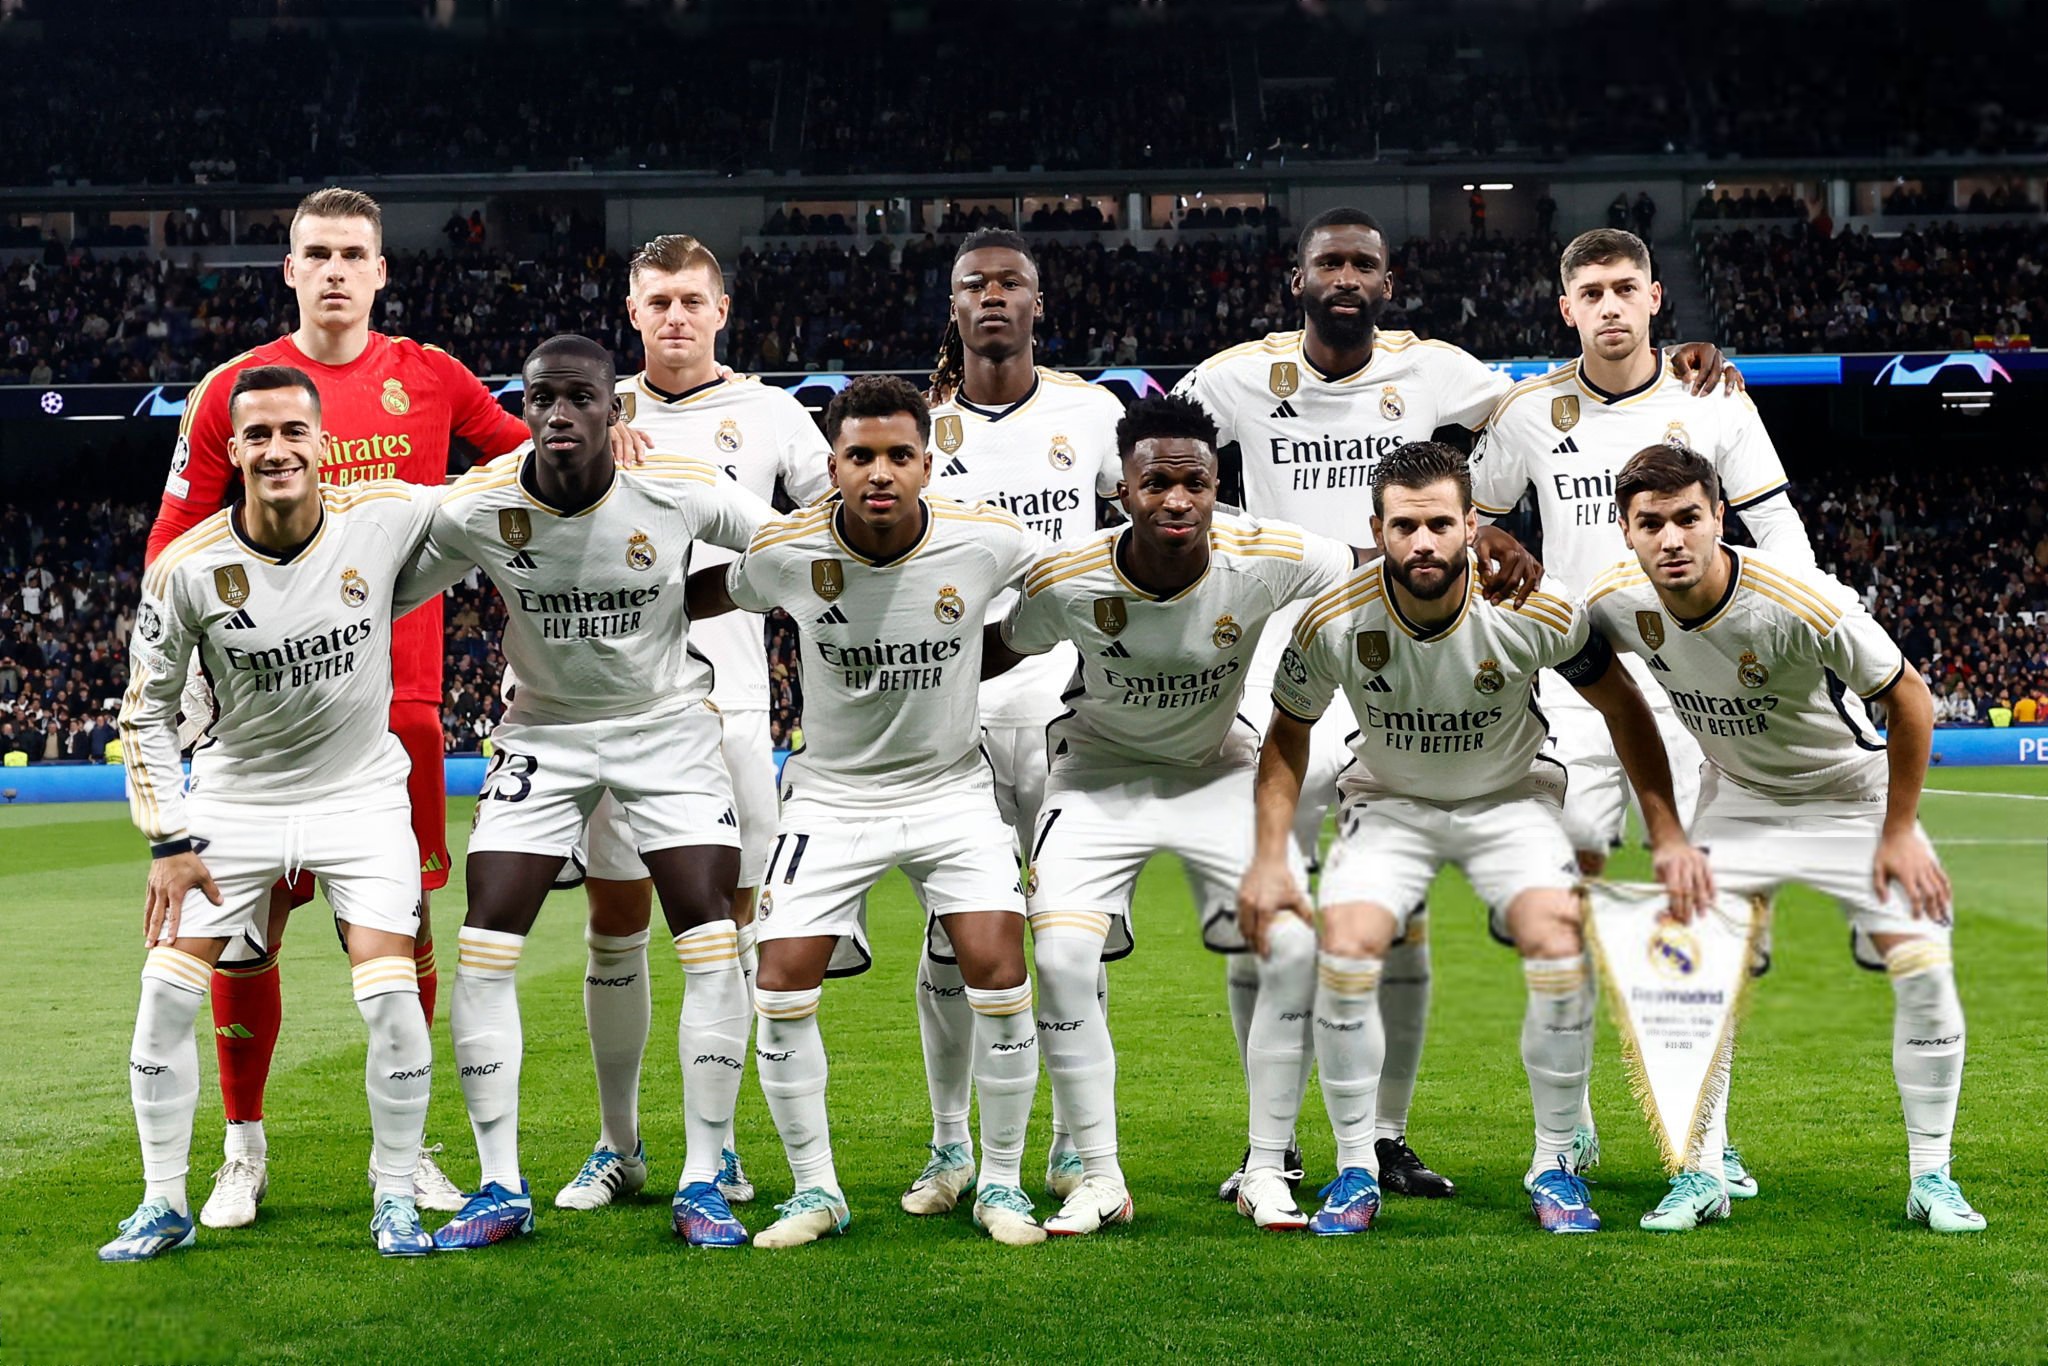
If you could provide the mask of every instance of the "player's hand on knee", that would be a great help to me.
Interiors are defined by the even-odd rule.
[[[1886,834],[1880,842],[1873,865],[1873,888],[1880,900],[1885,897],[1891,884],[1896,883],[1906,898],[1913,916],[1943,924],[1949,923],[1952,894],[1949,880],[1934,853],[1915,833]]]
[[[1481,587],[1488,600],[1496,603],[1510,599],[1519,608],[1540,584],[1544,573],[1542,564],[1518,539],[1497,527],[1488,526],[1479,528],[1474,544],[1481,570]]]
[[[183,901],[188,892],[198,887],[216,907],[222,903],[222,897],[209,871],[196,853],[188,851],[153,859],[148,880],[145,913],[145,948],[176,940]]]
[[[1292,872],[1284,863],[1254,862],[1241,882],[1237,908],[1240,933],[1254,952],[1263,957],[1268,954],[1267,933],[1279,914],[1291,911],[1312,924],[1312,908]]]
[[[1705,913],[1712,905],[1716,894],[1710,865],[1705,852],[1687,842],[1674,841],[1653,850],[1653,873],[1667,892],[1669,916],[1682,923],[1690,921]]]

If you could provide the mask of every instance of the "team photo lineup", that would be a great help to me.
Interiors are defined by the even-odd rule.
[[[368,1199],[331,1216],[388,1258],[485,1250],[625,1202],[672,1175],[671,1235],[691,1247],[786,1249],[840,1236],[886,1243],[898,1214],[849,1201],[833,1148],[847,1129],[827,983],[874,969],[902,984],[928,1083],[930,1143],[901,1157],[901,1215],[962,1222],[1000,1245],[1145,1236],[1147,1190],[1122,1167],[1116,965],[1164,929],[1134,894],[1148,860],[1170,855],[1213,969],[1176,989],[1216,999],[1241,1065],[1239,1165],[1215,1172],[1217,1224],[1256,1234],[1363,1235],[1391,1199],[1471,1201],[1409,1120],[1433,1013],[1433,883],[1455,868],[1521,966],[1526,1222],[1531,1233],[1685,1233],[1742,1217],[1772,1176],[1744,1161],[1735,1024],[1755,978],[1768,993],[1777,892],[1799,884],[1837,904],[1857,963],[1888,978],[1904,1163],[1864,1174],[1870,1200],[1926,1234],[1984,1231],[1951,1157],[1965,1053],[1948,874],[1920,822],[1937,699],[1861,594],[1821,567],[1803,508],[1737,364],[1708,342],[1661,343],[1662,287],[1643,236],[1619,226],[1574,235],[1548,268],[1577,358],[1518,383],[1455,345],[1389,325],[1394,242],[1367,211],[1333,206],[1287,232],[1294,325],[1228,346],[1135,401],[1040,361],[1035,330],[1055,310],[1029,236],[998,226],[962,235],[945,271],[949,319],[928,379],[869,373],[840,384],[822,413],[717,356],[733,303],[721,261],[681,221],[638,246],[621,281],[644,370],[576,330],[529,337],[516,417],[454,356],[370,326],[387,275],[382,208],[363,190],[330,185],[296,205],[283,255],[297,326],[209,371],[191,391],[148,544],[117,722],[131,816],[149,846],[140,991],[128,1064],[143,1191],[97,1257],[125,1263],[266,1233],[265,1083],[281,1031],[280,962],[315,952],[305,917],[333,915],[367,1042]],[[597,1094],[594,1144],[574,1173],[522,1164],[521,1121],[557,1098],[523,1092],[521,957],[554,889],[581,885],[588,905],[583,1005]],[[503,601],[501,700],[456,901],[443,769],[443,596],[465,580]],[[657,1174],[640,1132],[656,901],[682,977],[677,1039],[682,1145]],[[1648,1117],[1669,1187],[1648,1207],[1620,1209],[1588,1184],[1603,1138]],[[875,952],[869,894],[899,871],[916,897],[916,962]],[[793,628],[802,738],[772,736],[768,613]],[[1604,982],[1622,1032],[1633,1098],[1591,1087]],[[194,1128],[224,1108],[225,1148],[210,1188],[192,1178]],[[426,1130],[434,1082],[459,1093],[474,1143]],[[764,1106],[783,1153],[739,1152],[735,1112]],[[1609,879],[1609,858],[1641,843],[1650,881]],[[1534,508],[1540,552],[1514,534],[1518,504]],[[1301,1138],[1336,1158],[1310,1174]]]

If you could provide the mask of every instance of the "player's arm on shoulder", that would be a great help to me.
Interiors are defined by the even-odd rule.
[[[1544,570],[1540,561],[1515,537],[1499,527],[1484,524],[1478,528],[1473,544],[1480,568],[1482,590],[1490,602],[1508,601],[1520,608],[1543,581]]]
[[[472,547],[461,515],[463,503],[451,502],[446,493],[462,493],[459,486],[453,490],[418,490],[434,496],[427,512],[425,525],[411,554],[399,572],[393,600],[393,616],[402,616],[442,593],[479,564],[476,553]]]
[[[786,541],[751,547],[727,564],[700,573],[723,571],[722,594],[730,607],[763,613],[782,606],[780,587],[780,558]],[[706,596],[706,606],[716,607],[718,600],[716,596]],[[708,595],[713,591],[708,582],[699,590]],[[686,605],[695,617],[697,611],[686,596]],[[693,585],[700,575],[694,573],[691,577]]]
[[[1746,389],[1746,382],[1739,369],[1730,363],[1718,347],[1708,341],[1675,344],[1665,350],[1665,359],[1674,376],[1683,382],[1694,397],[1712,396],[1718,392],[1736,393]]]
[[[704,620],[738,610],[728,587],[728,570],[734,561],[694,570],[685,580],[685,612],[692,621]]]
[[[790,394],[783,417],[783,434],[778,473],[785,493],[796,507],[801,508],[815,502],[831,490],[828,466],[830,448],[816,422],[800,402]]]
[[[707,510],[704,523],[697,533],[699,538],[734,552],[744,551],[762,527],[777,518],[773,508],[764,500],[733,479],[721,477],[703,490]]]
[[[1041,559],[1025,577],[1024,588],[999,622],[990,623],[985,631],[985,661],[1003,660],[999,668],[985,662],[983,678],[993,677],[1007,671],[1027,657],[1048,652],[1065,637],[1060,628],[1059,605],[1056,591],[1051,585],[1033,591],[1036,570],[1045,567],[1046,561]]]

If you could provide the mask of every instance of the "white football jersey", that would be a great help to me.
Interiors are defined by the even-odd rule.
[[[147,571],[130,643],[130,678],[119,716],[133,820],[154,843],[185,834],[184,789],[175,722],[192,655],[196,652],[218,709],[206,739],[194,753],[190,786],[236,802],[288,805],[405,781],[410,762],[388,725],[392,697],[391,632],[396,584],[418,549],[441,500],[441,491],[390,480],[320,488],[324,516],[312,541],[286,559],[249,543],[226,508],[174,539]]]
[[[804,744],[788,758],[783,775],[783,800],[819,802],[853,816],[874,817],[957,807],[963,793],[993,792],[990,768],[981,753],[978,710],[983,626],[989,607],[1046,548],[1043,539],[1001,509],[929,495],[921,500],[926,525],[920,541],[904,555],[878,565],[851,548],[840,533],[841,504],[836,497],[765,525],[727,572],[733,602],[751,612],[783,607],[799,627],[802,662]]]
[[[1356,760],[1339,776],[1340,789],[1348,795],[1390,794],[1433,802],[1454,802],[1492,794],[1523,780],[1547,739],[1547,726],[1533,696],[1537,673],[1574,659],[1588,644],[1587,622],[1550,579],[1519,610],[1488,603],[1479,589],[1476,562],[1469,555],[1462,606],[1449,624],[1427,631],[1411,623],[1398,608],[1384,560],[1366,566],[1309,604],[1294,630],[1272,687],[1275,705],[1307,724],[1319,719],[1336,689],[1345,690],[1360,727],[1347,741]]]
[[[1584,603],[1594,629],[1614,647],[1640,656],[1711,763],[1741,787],[1779,801],[1882,801],[1889,781],[1885,743],[1864,705],[1885,695],[1907,667],[1900,649],[1849,589],[1831,576],[1752,549],[1728,547],[1735,563],[1728,594],[1703,621],[1681,622],[1667,610],[1635,558],[1620,562],[1596,577]]]
[[[1418,338],[1408,331],[1376,331],[1368,364],[1349,375],[1334,378],[1320,373],[1304,354],[1302,331],[1276,332],[1212,356],[1183,378],[1173,392],[1197,399],[1217,422],[1220,442],[1240,447],[1246,509],[1256,515],[1283,518],[1308,530],[1354,546],[1371,547],[1372,474],[1381,458],[1405,443],[1428,440],[1442,426],[1480,427],[1512,382],[1453,344]]]
[[[626,422],[651,437],[656,447],[713,463],[767,504],[779,477],[790,497],[801,506],[826,492],[829,448],[807,409],[789,392],[748,375],[719,379],[681,394],[667,395],[650,384],[644,373],[620,378],[617,388]],[[710,700],[724,711],[767,711],[771,705],[763,619],[755,613],[731,612],[692,626],[691,645],[711,662],[715,674]],[[732,554],[719,547],[702,546],[692,561],[696,569],[728,562]]]
[[[996,410],[979,406],[958,395],[932,409],[933,492],[966,503],[985,502],[1004,508],[1051,542],[1080,542],[1096,529],[1096,497],[1113,497],[1121,474],[1114,433],[1124,406],[1111,392],[1075,376],[1040,367],[1030,393],[1016,403]],[[982,723],[994,727],[1041,726],[1061,711],[1060,695],[1076,661],[1070,649],[1056,649],[982,685]],[[1001,620],[1016,599],[1009,593],[992,606],[991,620]]]
[[[1645,386],[1626,394],[1606,394],[1583,378],[1578,360],[1513,387],[1495,408],[1472,454],[1473,503],[1488,517],[1505,516],[1533,485],[1542,526],[1544,567],[1578,594],[1627,550],[1619,525],[1613,483],[1623,465],[1640,450],[1661,442],[1687,446],[1714,464],[1730,509],[1739,513],[1786,491],[1787,475],[1755,405],[1745,393],[1692,396],[1659,355],[1657,373]],[[1765,549],[1782,560],[1813,562],[1804,527],[1787,503],[1788,517],[1757,518],[1751,528]]]
[[[1201,579],[1168,599],[1155,598],[1126,577],[1119,554],[1130,528],[1101,530],[1081,545],[1044,558],[1026,575],[1020,599],[1002,625],[1003,638],[1015,651],[1036,654],[1068,641],[1080,649],[1078,674],[1064,701],[1071,710],[1053,723],[1049,735],[1055,752],[1110,766],[1148,765],[1201,766],[1217,760],[1236,720],[1258,643],[1277,607],[1319,594],[1347,575],[1354,561],[1350,547],[1286,524],[1218,512],[1210,530],[1210,567]]]
[[[693,707],[709,694],[711,668],[692,651],[683,590],[697,540],[738,550],[773,513],[770,507],[708,462],[652,451],[641,467],[616,469],[612,486],[594,506],[565,516],[533,492],[527,473],[533,454],[474,468],[450,486],[425,543],[400,586],[401,605],[438,593],[475,564],[495,584],[508,610],[502,645],[509,672],[518,676],[505,719],[520,724],[571,723],[640,714],[667,715]]]

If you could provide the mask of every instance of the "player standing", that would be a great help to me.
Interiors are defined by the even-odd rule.
[[[1277,332],[1217,354],[1184,377],[1175,391],[1200,400],[1217,420],[1221,440],[1238,451],[1246,508],[1256,515],[1280,517],[1351,545],[1369,545],[1372,471],[1390,451],[1451,426],[1479,430],[1512,381],[1455,346],[1377,327],[1377,317],[1390,295],[1389,256],[1384,235],[1370,214],[1337,207],[1313,217],[1299,235],[1292,289],[1304,312],[1301,331]],[[1379,998],[1388,1039],[1377,1122],[1379,1163],[1386,1190],[1408,1195],[1449,1197],[1454,1185],[1425,1166],[1407,1143],[1406,1131],[1425,1033],[1432,976],[1425,921],[1415,916],[1389,951]],[[1352,728],[1341,693],[1315,741],[1295,835],[1305,858],[1314,861],[1325,810],[1336,797],[1336,774],[1350,759],[1342,741]],[[1669,363],[1704,391],[1721,380],[1719,351],[1696,343],[1674,351]],[[1258,984],[1242,958],[1231,960],[1231,1017],[1242,1053]],[[1265,655],[1253,665],[1252,687],[1269,687],[1292,622],[1268,634]],[[1484,527],[1475,546],[1484,569],[1514,553],[1512,537]],[[1253,694],[1253,714],[1263,720],[1263,695]],[[1218,1193],[1231,1198],[1235,1176]]]
[[[972,1082],[980,1097],[982,1163],[973,1220],[999,1242],[1024,1245],[1045,1239],[1018,1174],[1039,1067],[1023,941],[1024,908],[1013,839],[998,810],[975,711],[987,610],[1044,548],[1043,540],[1003,510],[924,495],[932,464],[930,415],[922,395],[898,378],[866,376],[834,397],[825,419],[836,496],[765,527],[722,582],[711,572],[691,579],[693,609],[785,609],[798,624],[804,658],[807,743],[784,766],[782,821],[760,906],[757,1059],[764,1093],[789,1157],[796,1192],[755,1246],[793,1247],[845,1229],[850,1217],[833,1162],[825,1102],[827,1068],[817,1017],[824,979],[866,970],[865,895],[891,867],[903,869],[930,917],[943,920],[975,1019]]]
[[[740,838],[708,673],[690,652],[683,586],[695,540],[739,548],[770,513],[768,507],[706,462],[652,452],[641,467],[616,468],[609,439],[621,413],[611,354],[587,337],[561,334],[537,346],[524,365],[525,412],[535,449],[523,458],[474,469],[450,489],[400,598],[419,601],[477,565],[497,585],[508,612],[502,648],[519,683],[500,727],[467,856],[468,902],[451,1021],[464,1095],[480,1153],[481,1186],[435,1240],[445,1249],[480,1247],[533,1230],[532,1203],[520,1171],[517,1123],[523,1043],[514,977],[524,943],[553,881],[601,796],[609,792],[623,808],[640,858],[653,876],[687,982],[678,1029],[687,1149],[671,1213],[676,1234],[696,1244],[737,1245],[747,1236],[714,1184],[743,1069],[747,999],[731,905],[738,874]]]
[[[731,303],[717,257],[693,237],[668,233],[645,243],[629,264],[629,315],[643,342],[647,369],[617,383],[623,418],[661,449],[710,460],[767,504],[779,480],[790,497],[805,504],[825,492],[828,450],[810,413],[787,391],[747,376],[721,373],[715,344]],[[646,952],[653,886],[634,851],[630,827],[617,802],[607,795],[592,814],[585,858],[590,915],[584,997],[601,1117],[598,1143],[573,1180],[554,1197],[558,1208],[594,1209],[643,1188],[648,1174],[638,1123],[638,1092],[652,1009]],[[750,984],[755,966],[753,908],[778,822],[776,775],[769,732],[770,699],[763,617],[737,612],[692,625],[690,641],[715,670],[709,700],[718,713],[740,830],[741,865],[734,905],[743,970]],[[754,1193],[728,1134],[717,1184],[730,1203],[745,1203]],[[693,567],[727,563],[729,552],[702,545],[693,554]]]
[[[1568,1163],[1589,1059],[1583,1036],[1594,1025],[1574,860],[1560,821],[1564,771],[1541,753],[1548,733],[1532,692],[1539,669],[1557,668],[1580,685],[1608,722],[1643,799],[1658,874],[1681,912],[1712,893],[1704,856],[1688,845],[1676,816],[1666,761],[1649,708],[1601,641],[1589,641],[1585,616],[1553,592],[1537,590],[1517,610],[1493,606],[1477,590],[1469,545],[1476,530],[1465,456],[1439,443],[1415,443],[1391,451],[1373,472],[1374,534],[1386,554],[1308,606],[1283,654],[1274,687],[1275,716],[1261,756],[1257,785],[1257,855],[1240,900],[1241,927],[1255,946],[1268,943],[1275,917],[1306,916],[1309,904],[1289,865],[1291,834],[1314,726],[1337,688],[1347,691],[1359,723],[1343,778],[1339,833],[1318,893],[1322,929],[1313,1025],[1322,1087],[1338,1146],[1338,1172],[1309,1228],[1327,1236],[1363,1232],[1379,1209],[1374,1120],[1384,1033],[1377,1001],[1387,951],[1442,866],[1457,863],[1493,915],[1503,917],[1522,959],[1527,1001],[1521,1047],[1535,1114],[1535,1149],[1526,1182],[1538,1222],[1555,1233],[1598,1231],[1584,1182]]]
[[[1048,1072],[1071,1125],[1085,1177],[1045,1226],[1049,1234],[1085,1234],[1132,1217],[1132,1201],[1118,1160],[1114,1052],[1095,987],[1102,960],[1132,949],[1131,900],[1137,877],[1154,852],[1174,852],[1186,867],[1205,946],[1231,954],[1248,952],[1236,923],[1236,893],[1252,854],[1250,800],[1259,736],[1238,711],[1250,662],[1269,619],[1283,604],[1327,590],[1354,567],[1351,548],[1284,524],[1217,512],[1215,425],[1200,404],[1159,396],[1133,405],[1116,429],[1125,469],[1117,494],[1131,522],[1050,555],[1032,567],[991,651],[1000,663],[1069,643],[1081,649],[1068,712],[1048,730],[1054,764],[1032,847],[1029,897]],[[1274,928],[1256,968],[1263,982],[1249,1038],[1250,1156],[1238,1206],[1262,1228],[1302,1227],[1285,1169],[1309,1041],[1308,1014],[1314,991],[1314,931],[1304,920]]]
[[[1473,501],[1484,520],[1506,515],[1533,487],[1546,568],[1576,595],[1613,562],[1614,476],[1632,454],[1657,441],[1691,447],[1714,466],[1724,486],[1740,491],[1731,502],[1760,545],[1782,562],[1814,567],[1805,527],[1790,500],[1785,470],[1752,400],[1742,391],[1695,399],[1652,344],[1649,333],[1663,298],[1647,246],[1631,232],[1602,228],[1575,237],[1560,258],[1561,312],[1581,336],[1581,358],[1516,386],[1495,407],[1472,455]],[[1551,727],[1552,753],[1570,774],[1563,818],[1583,872],[1596,876],[1622,838],[1629,794],[1602,718],[1571,689],[1548,677],[1540,691]],[[1697,796],[1701,752],[1640,659],[1622,657],[1656,714],[1671,763],[1680,817],[1690,823]],[[1730,1195],[1753,1197],[1759,1188],[1732,1144],[1723,1157]],[[1589,1109],[1583,1116],[1574,1159],[1584,1168],[1597,1161],[1598,1144]]]
[[[283,275],[298,297],[299,325],[293,332],[232,359],[207,375],[190,394],[160,510],[147,542],[150,563],[172,540],[219,510],[233,489],[227,397],[240,373],[255,367],[289,364],[315,377],[323,403],[323,441],[317,477],[330,485],[385,478],[439,488],[448,473],[450,440],[460,437],[491,458],[526,442],[528,433],[459,362],[439,349],[370,330],[371,307],[387,280],[378,203],[359,191],[330,187],[305,196],[294,214]],[[226,1115],[225,1158],[199,1219],[211,1228],[238,1227],[253,1222],[268,1185],[263,1099],[283,1012],[277,958],[289,910],[313,895],[308,880],[295,893],[281,886],[271,898],[260,955],[250,960],[233,953],[211,976],[214,1034]],[[423,894],[417,948],[421,1004],[430,1026],[438,987],[427,902],[449,879],[440,701],[445,638],[438,598],[401,618],[392,629],[394,686],[388,720],[411,760],[408,784]],[[419,1204],[438,1211],[459,1209],[462,1195],[424,1151],[417,1169]]]
[[[133,820],[151,842],[141,1000],[130,1056],[130,1083],[144,1157],[145,1199],[99,1256],[106,1261],[148,1260],[194,1239],[185,1183],[200,1080],[194,1026],[215,962],[232,940],[264,948],[268,894],[275,880],[301,871],[325,884],[351,964],[355,1000],[369,1030],[366,1082],[373,1131],[375,1243],[386,1256],[431,1252],[414,1200],[414,1174],[429,1097],[432,1047],[420,1005],[414,941],[421,922],[417,848],[409,827],[405,749],[388,729],[394,585],[425,533],[439,495],[391,481],[365,482],[348,491],[319,484],[323,438],[319,393],[305,371],[276,365],[242,369],[223,396],[233,429],[228,448],[245,497],[172,541],[147,572],[130,648],[131,677],[120,715]],[[195,754],[188,797],[174,719],[193,656],[211,679],[216,708],[210,741]]]
[[[1798,560],[1730,546],[1721,540],[1726,508],[1713,462],[1683,446],[1659,443],[1636,453],[1615,476],[1615,498],[1631,557],[1594,579],[1585,603],[1595,631],[1643,660],[1707,755],[1693,837],[1710,850],[1716,879],[1731,892],[1767,894],[1795,880],[1835,898],[1851,924],[1859,953],[1884,964],[1895,992],[1893,1064],[1910,1150],[1906,1216],[1942,1232],[1977,1232],[1986,1226],[1948,1173],[1965,1049],[1965,1026],[1951,964],[1951,885],[1916,817],[1932,743],[1932,703],[1926,684],[1849,588]],[[1699,1168],[1682,1171],[1643,1227],[1672,1232],[1728,1216],[1728,1200],[1714,1162],[1725,1136],[1725,1104],[1714,1106]],[[1887,727],[1880,734],[1867,709],[1875,701],[1885,708]]]
[[[949,321],[931,381],[934,464],[932,491],[965,503],[985,502],[1004,508],[1053,542],[1078,541],[1096,528],[1098,499],[1113,495],[1121,475],[1115,432],[1124,407],[1112,393],[1072,375],[1034,365],[1034,331],[1044,312],[1038,270],[1022,235],[1006,229],[979,229],[963,239],[952,265]],[[975,1179],[975,1163],[968,1121],[974,1017],[966,1002],[963,979],[939,929],[920,956],[915,995],[933,1117],[930,1159],[901,1199],[906,1212],[944,1214]],[[1025,855],[1047,780],[1046,726],[1065,709],[1061,699],[1078,661],[1071,645],[1062,645],[982,684],[980,702],[983,743],[992,765],[998,806]],[[1079,1184],[1081,1170],[1056,1092],[1046,1186],[1061,1201]],[[991,605],[991,621],[999,621],[1016,599],[1007,593]],[[1107,998],[1106,974],[1098,974],[1097,993]]]

